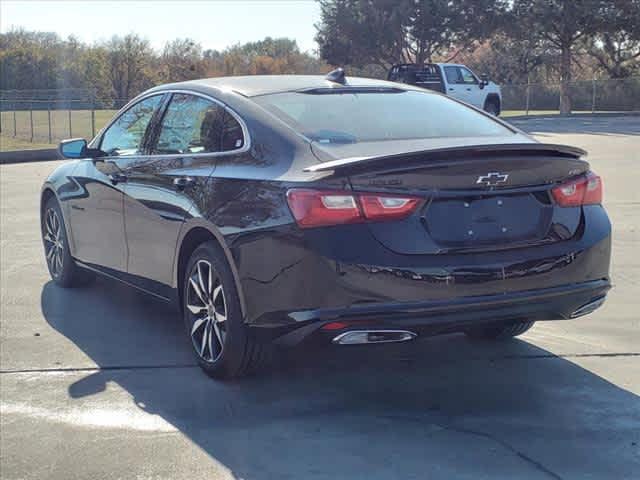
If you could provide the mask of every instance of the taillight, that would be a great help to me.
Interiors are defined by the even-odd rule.
[[[303,228],[374,221],[398,220],[406,217],[412,213],[420,203],[420,198],[407,196],[401,196],[382,194],[359,194],[347,191],[328,191],[305,189],[292,189],[287,192],[287,199],[293,215],[299,226]]]
[[[360,201],[363,211],[365,217],[370,220],[391,220],[404,218],[414,211],[421,200],[415,197],[401,197],[370,194],[361,194]]]
[[[552,189],[552,194],[557,204],[564,207],[579,206],[583,205],[598,204],[602,204],[602,193],[603,189],[601,177],[592,172],[588,173],[558,186]]]
[[[345,192],[321,191],[302,189],[295,189],[287,191],[287,199],[292,212],[297,222],[300,227],[311,227],[350,223],[354,223],[363,220],[361,213],[354,196]]]

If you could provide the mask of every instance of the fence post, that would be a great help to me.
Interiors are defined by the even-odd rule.
[[[34,139],[34,134],[33,115],[33,102],[31,102],[30,105],[30,142],[33,143]]]
[[[48,127],[48,139],[50,145],[52,142],[52,134],[51,115],[51,105],[48,101],[47,103],[47,107]]]
[[[17,135],[17,130],[16,111],[15,106],[14,104],[13,117],[13,128],[14,132],[13,137],[15,138]]]
[[[71,104],[69,104],[68,111],[68,120],[69,134],[69,138],[73,138],[72,127],[72,119],[71,108]]]
[[[528,76],[527,80],[526,93],[526,116],[530,115],[529,114],[530,104],[530,79]]]
[[[594,77],[592,80],[592,106],[591,111],[592,115],[595,111],[596,103],[596,80]]]
[[[91,111],[91,124],[92,134],[92,138],[95,137],[96,133],[95,124],[95,100],[92,100]]]

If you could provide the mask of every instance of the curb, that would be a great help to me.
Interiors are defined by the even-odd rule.
[[[538,115],[534,114],[528,115],[523,115],[504,117],[499,117],[502,121],[521,120],[552,119],[565,119],[588,118],[602,118],[617,117],[640,116],[640,111],[628,111],[626,112],[617,112],[573,113],[568,115],[552,114],[542,114]]]
[[[60,157],[56,149],[40,149],[38,150],[23,150],[0,152],[0,165],[9,164],[33,162],[59,160]]]

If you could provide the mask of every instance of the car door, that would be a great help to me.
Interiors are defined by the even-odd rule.
[[[96,146],[106,153],[103,157],[81,161],[73,173],[73,180],[77,186],[78,193],[69,199],[69,212],[74,248],[74,255],[76,259],[92,267],[117,275],[121,272],[126,272],[127,260],[127,247],[124,226],[123,191],[125,178],[122,173],[129,163],[137,161],[143,157],[147,132],[153,117],[162,101],[163,95],[155,95],[144,99],[131,106],[117,117],[103,132]]]
[[[444,66],[443,68],[446,81],[447,85],[446,94],[455,98],[463,101],[467,101],[466,96],[466,91],[463,86],[460,71],[457,66]]]
[[[460,76],[465,93],[467,99],[465,101],[479,108],[484,108],[484,99],[485,95],[483,91],[480,87],[480,82],[476,75],[467,68],[462,66],[458,67],[460,74]]]
[[[208,98],[194,94],[178,92],[172,94],[154,132],[150,147],[150,156],[143,161],[129,165],[126,171],[127,181],[125,188],[124,214],[129,253],[128,272],[132,280],[139,282],[141,287],[164,297],[170,297],[173,274],[173,264],[177,240],[183,223],[193,205],[194,197],[199,193],[214,169],[216,156],[226,148],[223,133],[227,113],[224,106]]]
[[[447,81],[447,94],[455,98],[470,104],[476,105],[473,93],[473,84],[468,76],[471,72],[467,69],[456,65],[450,65],[444,67],[445,76]]]

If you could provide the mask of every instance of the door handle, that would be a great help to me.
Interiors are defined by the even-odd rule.
[[[473,90],[469,87],[465,89],[468,91],[470,91]]]
[[[455,89],[451,87],[447,90],[452,91],[456,90]]]
[[[195,185],[196,181],[194,178],[190,177],[178,177],[173,180],[173,184],[176,189],[179,190],[183,190],[191,187]]]
[[[115,172],[108,175],[111,181],[111,183],[115,185],[119,183],[123,183],[127,182],[128,178],[128,176],[122,173],[118,172]]]

